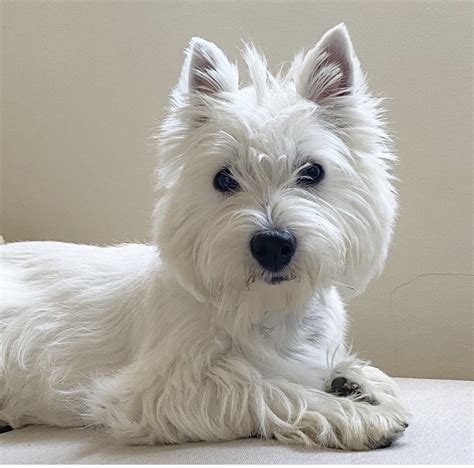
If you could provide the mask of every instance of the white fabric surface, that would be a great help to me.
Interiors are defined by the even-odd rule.
[[[0,435],[0,463],[15,464],[30,463],[34,464],[59,463],[105,464],[109,463],[126,464],[205,464],[348,464],[470,464],[474,463],[474,382],[418,379],[397,379],[404,399],[408,404],[414,416],[413,420],[404,437],[388,448],[365,452],[346,452],[334,450],[310,450],[284,446],[272,441],[263,441],[251,439],[222,443],[197,443],[174,446],[136,447],[119,445],[105,435],[86,430],[37,427],[32,426]]]

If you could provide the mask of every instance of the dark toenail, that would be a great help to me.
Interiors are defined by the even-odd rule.
[[[13,428],[11,426],[7,425],[0,425],[0,433],[5,433],[13,430]]]
[[[393,442],[392,440],[389,440],[381,444],[378,448],[387,448],[391,446]]]
[[[345,385],[347,381],[347,379],[343,377],[337,377],[332,381],[331,386],[332,390],[335,391],[339,389]]]
[[[408,423],[404,423],[404,427],[407,428],[409,427],[409,424]]]

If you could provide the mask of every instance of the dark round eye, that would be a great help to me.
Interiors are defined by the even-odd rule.
[[[213,181],[213,185],[216,190],[222,192],[230,192],[237,191],[240,187],[237,181],[233,178],[229,169],[227,168],[223,168],[216,174]]]
[[[324,177],[324,169],[318,164],[312,164],[307,167],[301,170],[299,174],[298,173],[297,183],[302,186],[310,186],[315,185],[321,181]]]

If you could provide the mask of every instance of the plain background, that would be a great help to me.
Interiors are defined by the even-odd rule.
[[[394,376],[474,379],[472,289],[472,2],[399,1],[228,1],[21,1],[2,2],[2,119],[0,229],[6,240],[54,240],[100,244],[128,241],[149,241],[149,218],[153,203],[152,178],[154,156],[149,135],[164,114],[169,89],[176,83],[182,62],[182,51],[193,34],[215,41],[234,59],[242,39],[253,39],[265,52],[272,66],[291,59],[295,51],[312,46],[324,31],[343,20],[347,25],[374,93],[387,96],[388,117],[395,134],[400,161],[396,171],[402,206],[393,246],[383,277],[372,283],[366,293],[349,303],[355,349]]]

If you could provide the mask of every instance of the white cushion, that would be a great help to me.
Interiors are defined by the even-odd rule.
[[[463,381],[413,379],[396,379],[414,417],[404,436],[390,447],[367,452],[347,452],[335,450],[311,450],[280,445],[274,441],[264,441],[249,439],[223,443],[196,443],[172,446],[138,447],[118,444],[105,435],[88,430],[36,427],[32,426],[0,435],[0,463],[15,464],[27,463],[36,464],[58,463],[103,464],[113,463],[124,464],[337,464],[472,464],[474,460],[474,417],[473,412],[474,382]]]

